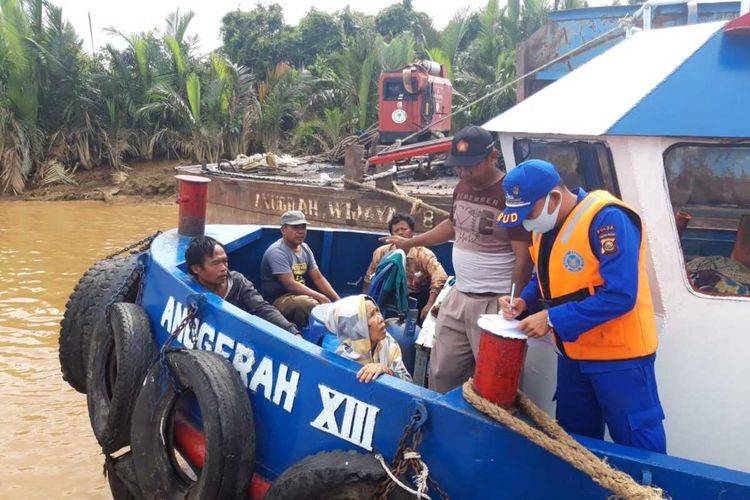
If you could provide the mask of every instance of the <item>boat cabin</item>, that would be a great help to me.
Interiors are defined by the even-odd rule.
[[[484,125],[497,134],[508,169],[527,159],[542,158],[556,165],[569,188],[606,189],[635,207],[644,221],[649,249],[649,271],[659,333],[656,367],[670,454],[750,471],[750,437],[746,428],[750,413],[750,365],[747,361],[750,310],[750,52],[750,14],[729,23],[711,23],[639,32]],[[530,346],[523,388],[551,413],[555,374],[554,353]]]

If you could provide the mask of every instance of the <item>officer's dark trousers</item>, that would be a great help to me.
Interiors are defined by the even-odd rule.
[[[666,439],[663,424],[664,415],[658,396],[653,357],[639,366],[602,372],[602,363],[587,363],[560,357],[558,362],[557,417],[559,423],[566,431],[603,440],[605,423],[614,442],[655,452],[666,453]]]

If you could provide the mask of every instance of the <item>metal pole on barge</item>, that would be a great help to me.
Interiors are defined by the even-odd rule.
[[[178,233],[183,236],[187,236],[194,237],[203,235],[205,230],[205,223],[207,203],[207,192],[210,179],[203,177],[181,174],[175,176],[179,185],[177,202],[179,205],[179,216]]]

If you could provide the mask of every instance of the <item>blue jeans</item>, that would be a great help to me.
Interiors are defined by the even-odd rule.
[[[601,369],[606,362],[581,362],[562,357],[558,358],[557,420],[566,431],[603,440],[605,423],[614,442],[654,452],[666,453],[666,438],[663,424],[664,414],[659,400],[652,356],[640,363],[636,360],[629,366],[614,361],[612,370]]]

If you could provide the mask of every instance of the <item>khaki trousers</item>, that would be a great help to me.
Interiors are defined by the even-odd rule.
[[[295,295],[290,293],[281,296],[274,301],[272,305],[277,308],[286,319],[294,324],[300,329],[307,326],[312,309],[320,303],[314,299],[306,295]]]
[[[499,310],[498,299],[502,294],[483,295],[463,293],[453,288],[442,302],[436,323],[436,339],[430,355],[429,389],[444,393],[461,385],[473,375],[475,367],[475,360],[478,352],[481,329],[477,326],[477,322],[481,314],[496,314]]]

